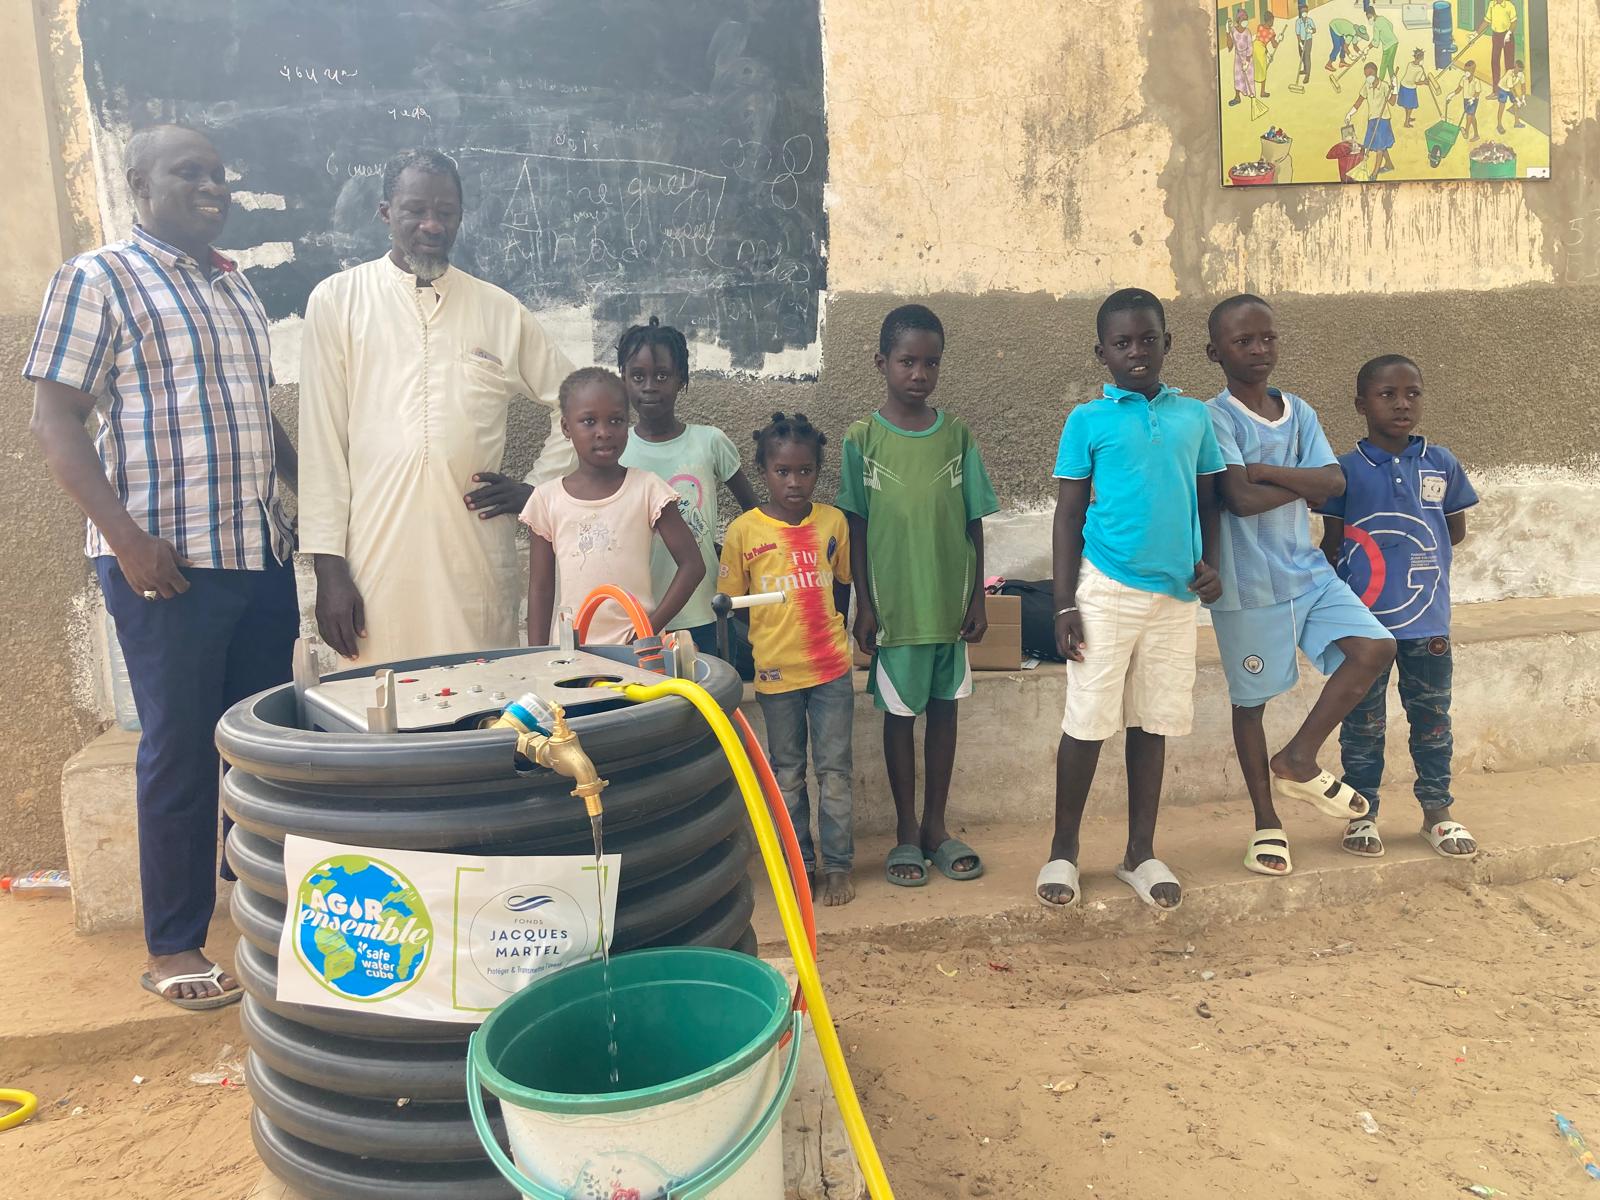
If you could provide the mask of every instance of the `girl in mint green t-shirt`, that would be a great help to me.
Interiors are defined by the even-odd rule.
[[[715,623],[709,600],[714,592],[718,560],[718,489],[725,484],[744,511],[755,507],[758,500],[742,469],[738,451],[725,433],[714,426],[680,422],[675,411],[676,400],[689,381],[687,343],[682,333],[652,317],[648,324],[630,327],[619,340],[618,361],[629,403],[637,418],[621,461],[623,465],[649,471],[678,491],[680,513],[698,542],[708,570],[704,580],[667,629],[690,631],[699,652],[716,654]],[[657,591],[675,574],[675,563],[658,537],[652,545],[651,572]]]

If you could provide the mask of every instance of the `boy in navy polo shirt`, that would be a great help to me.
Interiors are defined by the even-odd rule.
[[[1325,519],[1322,549],[1341,576],[1397,640],[1400,694],[1410,725],[1410,748],[1416,773],[1415,794],[1422,808],[1422,836],[1445,858],[1472,859],[1478,846],[1465,826],[1450,820],[1452,738],[1449,713],[1452,674],[1449,576],[1453,547],[1466,537],[1466,510],[1479,500],[1456,456],[1413,432],[1421,424],[1423,379],[1419,366],[1402,355],[1387,355],[1368,362],[1359,372],[1355,405],[1367,423],[1368,435],[1339,460],[1346,479],[1346,492],[1321,507]],[[1376,857],[1385,852],[1375,823],[1384,764],[1386,696],[1390,671],[1385,669],[1343,724],[1340,739],[1345,780],[1370,802],[1367,817],[1349,823],[1342,847],[1357,856]]]
[[[1080,901],[1078,858],[1082,816],[1104,739],[1126,727],[1129,831],[1124,860],[1115,873],[1147,904],[1169,910],[1182,902],[1179,882],[1153,850],[1167,736],[1184,736],[1192,727],[1196,640],[1195,600],[1214,601],[1221,590],[1214,564],[1219,531],[1214,479],[1224,466],[1205,407],[1160,382],[1160,372],[1171,343],[1161,303],[1148,291],[1128,288],[1109,297],[1098,312],[1096,354],[1114,379],[1102,396],[1074,407],[1065,424],[1054,473],[1059,485],[1053,540],[1057,646],[1067,663],[1068,693],[1057,762],[1055,831],[1049,860],[1037,877],[1036,894],[1046,906],[1070,907]]]
[[[1366,816],[1368,801],[1317,763],[1323,744],[1394,659],[1394,639],[1340,581],[1309,536],[1309,508],[1343,492],[1343,476],[1313,409],[1303,400],[1268,385],[1278,357],[1274,312],[1259,296],[1239,295],[1219,303],[1210,317],[1208,356],[1222,367],[1227,387],[1208,404],[1227,470],[1219,483],[1225,506],[1220,552],[1221,598],[1210,610],[1230,697],[1235,748],[1255,813],[1255,830],[1243,861],[1248,871],[1281,876],[1293,870],[1288,841],[1274,806],[1274,797],[1308,803],[1322,813],[1346,821]],[[1294,736],[1270,759],[1264,728],[1265,706],[1298,682],[1297,648],[1329,679]]]

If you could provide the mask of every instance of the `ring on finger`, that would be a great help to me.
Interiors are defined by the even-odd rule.
[[[146,589],[141,593],[144,599],[149,601],[153,601],[159,598],[159,593],[153,589]]]

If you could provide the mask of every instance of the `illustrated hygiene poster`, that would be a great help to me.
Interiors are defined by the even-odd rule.
[[[476,1023],[512,994],[544,975],[599,956],[602,941],[609,948],[615,913],[621,856],[488,857],[355,847],[290,835],[283,850],[289,903],[280,940],[277,999],[284,1002],[426,1020]]]

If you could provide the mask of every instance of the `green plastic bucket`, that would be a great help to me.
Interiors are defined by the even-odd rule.
[[[537,980],[496,1008],[470,1040],[467,1067],[469,1104],[480,1141],[502,1175],[531,1200],[557,1200],[620,1195],[639,1200],[781,1200],[784,1194],[780,1118],[798,1070],[801,1015],[792,1011],[787,983],[772,966],[739,952],[704,948],[669,948],[618,954],[609,965],[621,1082],[611,1083],[602,963],[586,963]],[[498,1097],[513,1155],[508,1157],[495,1138],[484,1110],[482,1089]]]

